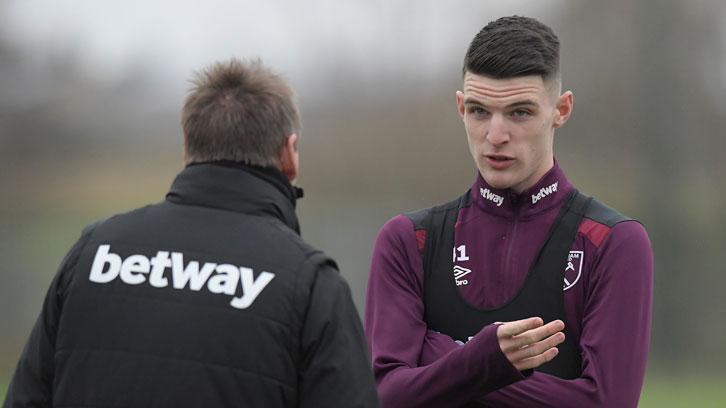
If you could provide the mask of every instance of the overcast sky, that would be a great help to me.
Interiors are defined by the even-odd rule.
[[[19,46],[27,56],[41,64],[50,56],[70,54],[85,73],[102,82],[118,81],[132,71],[146,72],[175,89],[194,71],[214,60],[236,57],[257,56],[288,76],[299,91],[313,93],[329,73],[353,69],[360,78],[399,75],[404,70],[416,76],[431,77],[459,65],[469,40],[488,21],[507,14],[524,14],[546,19],[555,15],[565,0],[541,2],[520,0],[501,2],[470,0],[445,2],[436,0],[402,1],[371,0],[350,2],[335,0],[296,1],[292,0],[260,1],[220,0],[198,1],[172,0],[128,0],[121,2],[85,0],[48,1],[40,0],[0,0],[0,34],[11,44]]]

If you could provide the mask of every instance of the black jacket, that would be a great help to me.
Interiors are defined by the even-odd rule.
[[[42,310],[22,354],[3,407],[40,406],[95,407],[233,407],[372,407],[378,405],[364,334],[348,288],[332,260],[301,240],[294,210],[295,192],[279,171],[232,164],[216,163],[187,166],[176,178],[165,201],[114,216],[87,227],[63,261],[49,289]]]

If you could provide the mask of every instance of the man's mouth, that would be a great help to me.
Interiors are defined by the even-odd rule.
[[[500,155],[486,155],[487,158],[497,161],[503,161],[512,160],[512,158],[508,156]]]
[[[506,167],[514,160],[512,157],[504,155],[487,155],[485,156],[492,167],[501,169]]]

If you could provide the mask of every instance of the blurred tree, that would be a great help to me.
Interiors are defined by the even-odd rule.
[[[648,229],[655,252],[655,293],[651,359],[676,365],[722,367],[726,357],[719,351],[725,328],[722,315],[725,309],[721,288],[726,284],[718,258],[724,239],[723,203],[726,196],[720,177],[723,173],[726,141],[723,137],[724,111],[714,103],[713,83],[703,79],[718,77],[719,64],[708,64],[719,58],[723,91],[724,36],[717,35],[724,25],[724,3],[715,1],[619,1],[598,4],[573,2],[561,24],[567,27],[563,49],[573,61],[564,64],[566,84],[570,78],[585,89],[585,108],[581,103],[568,130],[586,138],[586,146],[600,154],[582,153],[595,160],[587,164],[595,175],[589,181],[597,188],[632,197],[613,199],[630,204],[628,213],[642,220]],[[567,69],[575,59],[580,64],[574,67]]]

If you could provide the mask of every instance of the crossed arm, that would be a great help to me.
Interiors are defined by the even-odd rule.
[[[627,222],[616,226],[600,248],[600,254],[608,259],[598,259],[598,266],[590,281],[589,295],[583,307],[583,327],[579,343],[582,351],[583,371],[581,377],[573,380],[565,380],[536,371],[528,379],[491,392],[478,394],[473,400],[485,406],[508,407],[637,407],[644,376],[649,344],[652,296],[652,251],[646,234],[639,223]],[[428,330],[421,355],[421,364],[428,364],[447,355],[459,346],[448,336]]]
[[[532,318],[510,323],[488,325],[461,347],[451,341],[451,349],[433,348],[427,341],[427,329],[423,319],[422,285],[419,278],[411,274],[405,264],[409,262],[421,262],[417,249],[412,252],[404,246],[399,235],[387,232],[385,225],[374,250],[366,309],[366,332],[372,353],[375,378],[382,407],[458,406],[489,392],[526,378],[520,371],[530,369],[554,358],[557,353],[556,347],[564,338],[562,321],[557,321],[544,325],[540,318]],[[425,350],[431,350],[431,361],[422,362]]]
[[[395,218],[382,228],[374,250],[366,309],[365,327],[372,353],[375,378],[382,406],[455,406],[474,401],[486,406],[520,407],[535,406],[569,407],[636,406],[644,376],[649,340],[652,296],[652,251],[642,225],[632,222],[618,224],[600,247],[602,254],[620,254],[598,260],[596,270],[590,280],[582,317],[582,330],[579,341],[583,358],[583,374],[579,379],[565,380],[538,372],[521,372],[556,357],[552,347],[562,341],[561,321],[543,325],[535,318],[510,324],[486,326],[465,345],[459,345],[448,336],[428,330],[423,320],[423,282],[414,271],[423,269],[414,238],[399,234],[406,220]]]

